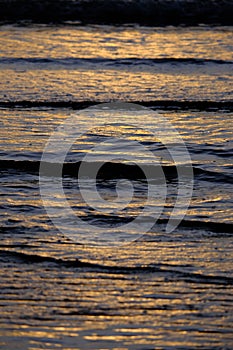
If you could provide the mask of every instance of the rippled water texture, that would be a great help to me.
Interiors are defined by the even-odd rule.
[[[5,350],[26,349],[113,349],[117,350],[182,349],[231,349],[233,344],[232,327],[233,308],[232,239],[233,150],[232,135],[233,118],[232,97],[232,27],[187,27],[93,26],[20,24],[22,25],[1,25],[0,78],[0,171],[1,175],[0,202],[0,348]],[[90,234],[95,234],[95,226],[101,227],[103,235],[107,227],[115,227],[135,218],[144,204],[147,193],[147,183],[140,177],[134,165],[127,161],[127,157],[135,157],[139,163],[148,166],[162,166],[167,183],[167,198],[164,204],[158,194],[156,202],[151,203],[150,210],[152,214],[162,205],[163,210],[157,222],[146,234],[129,244],[113,247],[96,247],[80,244],[58,230],[49,218],[41,199],[39,188],[39,169],[41,156],[47,140],[56,128],[72,115],[76,116],[77,127],[87,126],[87,132],[76,140],[68,153],[63,170],[63,186],[66,197],[76,214],[91,225]],[[80,195],[77,173],[82,157],[100,142],[108,141],[109,151],[117,153],[111,137],[122,137],[130,145],[117,155],[119,159],[103,170],[98,179],[98,189],[107,206],[115,198],[117,181],[125,177],[135,184],[135,197],[123,211],[118,211],[116,215],[106,212],[101,214],[91,210]],[[155,135],[147,132],[157,121],[157,113],[168,119],[184,140],[192,160],[194,176],[194,188],[189,208],[179,227],[173,233],[166,233],[165,229],[177,196],[177,177],[176,166],[185,166],[182,161],[176,165],[164,146]],[[123,114],[115,125],[106,109],[102,114],[103,126],[96,128],[92,112],[82,108],[98,103],[114,101],[133,102],[152,107],[154,114],[145,109],[143,128],[132,127],[132,118]],[[131,145],[136,140],[155,154],[154,162]],[[50,204],[55,207],[62,207],[62,199],[54,195]],[[95,154],[97,160],[106,155],[100,151]],[[77,227],[76,234],[80,234],[83,228]],[[47,176],[49,190],[52,178]]]
[[[1,32],[2,50],[0,60],[2,101],[37,100],[63,100],[67,101],[72,100],[81,101],[85,100],[106,101],[114,99],[132,101],[167,100],[199,100],[228,101],[232,98],[232,30],[228,27],[221,27],[212,29],[196,28],[191,30],[187,28],[158,28],[154,30],[146,28],[84,27],[38,27],[22,28],[3,26]]]

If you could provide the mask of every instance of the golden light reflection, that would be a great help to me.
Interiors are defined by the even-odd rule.
[[[232,269],[232,249],[226,236],[217,235],[214,239],[206,240],[202,230],[198,239],[196,231],[189,230],[181,240],[178,234],[165,239],[155,229],[145,239],[117,249],[80,246],[57,235],[44,213],[38,214],[37,210],[41,207],[41,200],[30,177],[16,172],[9,179],[4,178],[0,205],[6,225],[2,228],[1,243],[6,252],[25,254],[25,260],[13,255],[12,259],[2,253],[0,274],[2,298],[0,332],[5,346],[5,339],[23,340],[31,350],[40,347],[70,349],[64,345],[66,338],[77,347],[78,341],[107,342],[116,350],[124,350],[134,344],[153,347],[156,339],[158,347],[183,348],[208,347],[210,341],[219,348],[228,341],[232,332],[229,311],[232,298],[231,280],[227,279]],[[189,67],[150,66],[144,63],[118,68],[111,66],[111,59],[122,58],[199,58],[232,60],[232,34],[230,29],[214,28],[210,31],[203,28],[195,28],[191,31],[187,28],[165,28],[159,29],[133,28],[91,27],[89,31],[82,27],[65,27],[49,29],[26,27],[20,31],[1,26],[0,33],[3,50],[0,57],[19,58],[45,58],[56,59],[49,67],[40,62],[35,70],[35,63],[6,64],[0,61],[2,90],[4,94],[1,99],[5,101],[27,100],[70,101],[105,101],[125,99],[135,101],[174,99],[179,100],[211,99],[214,95],[219,101],[229,95],[229,77],[223,75],[218,80],[219,71],[200,64],[194,71]],[[38,161],[46,141],[53,130],[74,111],[68,110],[16,109],[2,109],[1,150],[3,159],[25,160],[29,151],[32,159]],[[203,145],[215,152],[192,152],[193,162],[214,169],[214,162],[223,167],[230,164],[221,155],[222,148],[227,150],[227,141],[232,139],[232,113],[190,111],[178,111],[162,112],[174,125],[190,148]],[[201,218],[205,221],[217,220],[221,223],[232,219],[231,192],[225,183],[223,188],[220,182],[207,189],[200,180],[200,188],[196,187],[187,218]],[[141,130],[133,130],[129,127],[113,126],[98,130],[95,136],[120,136],[122,132],[128,141],[136,139],[141,142],[156,142],[156,138]],[[75,142],[74,151],[84,154],[95,141],[85,135]],[[71,189],[70,199],[77,205],[80,216],[85,215],[78,194],[72,193],[74,182],[69,178]],[[34,254],[46,259],[36,264],[27,261],[27,254]],[[84,64],[80,63],[76,66],[66,62],[67,58],[89,58]],[[129,216],[136,213],[141,202],[139,197],[129,208]],[[78,264],[71,265],[76,259],[93,264],[86,268]],[[52,205],[62,206],[61,197],[53,198]],[[46,258],[52,256],[59,260],[52,265]],[[96,58],[108,58],[109,62],[95,62]],[[33,195],[24,195],[30,184]],[[149,126],[152,121],[147,114],[145,121]],[[172,203],[168,201],[166,210],[171,209]],[[111,123],[111,117],[105,119],[106,125]],[[129,122],[126,115],[121,117],[125,122]],[[80,111],[79,122],[84,118]],[[216,283],[208,276],[217,278]],[[92,119],[88,125],[92,129]]]
[[[193,72],[181,68],[179,73],[175,67],[168,68],[164,66],[163,71],[159,65],[154,65],[151,70],[149,67],[138,66],[130,68],[112,69],[106,67],[101,69],[97,66],[91,68],[73,67],[65,70],[64,68],[57,70],[45,69],[41,70],[25,70],[22,74],[14,70],[5,67],[4,74],[1,75],[1,82],[4,87],[4,93],[3,100],[20,100],[23,93],[25,99],[34,100],[48,100],[53,101],[59,99],[63,101],[70,101],[71,98],[78,101],[94,100],[98,102],[120,100],[134,101],[173,100],[196,100],[197,95],[199,100],[211,99],[214,93],[217,99],[224,99],[229,93],[229,85],[223,80],[218,80],[214,72],[209,72],[201,65],[197,66]],[[92,89],[94,86],[98,86],[98,91]],[[12,83],[15,87],[12,91]]]
[[[70,27],[69,28],[63,27],[55,29],[51,27],[49,31],[50,35],[47,35],[47,28],[29,28],[25,27],[24,30],[18,31],[13,28],[11,29],[2,27],[0,31],[1,42],[4,49],[0,55],[7,57],[38,57],[45,58],[49,57],[58,58],[76,57],[83,58],[96,58],[100,57],[107,58],[128,58],[133,57],[144,58],[187,57],[232,60],[232,51],[230,50],[232,42],[232,35],[230,29],[213,28],[211,32],[203,28],[195,28],[191,31],[187,28],[179,28],[178,30],[173,28],[157,28],[152,31],[147,28],[126,28],[102,27],[94,26],[88,30],[84,27]]]

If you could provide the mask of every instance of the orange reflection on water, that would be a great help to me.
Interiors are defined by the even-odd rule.
[[[117,28],[109,26],[77,27],[63,27],[57,28],[29,27],[21,28],[20,31],[13,27],[11,28],[2,26],[0,30],[1,43],[4,48],[2,52],[2,57],[42,57],[65,58],[69,57],[90,58],[116,58],[120,57],[128,58],[132,57],[145,58],[168,57],[209,58],[231,60],[232,56],[231,46],[232,42],[232,36],[231,29],[218,27],[209,29],[207,28],[193,28],[191,32],[188,28],[153,28],[153,31],[149,28]]]

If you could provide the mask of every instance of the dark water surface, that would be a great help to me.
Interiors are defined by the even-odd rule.
[[[11,22],[26,20],[39,23],[61,23],[73,21],[84,24],[114,24],[116,25],[128,23],[133,23],[150,26],[161,25],[180,25],[215,24],[227,25],[232,24],[233,4],[231,0],[221,0],[217,1],[213,0],[172,0],[174,1],[166,0],[46,0],[42,1],[34,0],[0,0],[1,12],[0,17],[0,21]]]
[[[232,27],[174,27],[104,26],[44,25],[32,24],[24,25],[1,25],[0,80],[1,87],[0,106],[0,157],[1,171],[0,208],[0,270],[1,292],[0,345],[1,349],[145,349],[232,349],[233,293],[232,255],[233,251],[232,230],[233,173],[232,42]],[[90,234],[94,234],[96,225],[104,232],[108,226],[114,227],[134,218],[143,204],[147,188],[132,164],[122,163],[119,159],[135,156],[139,162],[149,165],[151,160],[131,146],[118,155],[118,162],[110,165],[99,181],[99,189],[108,204],[116,194],[117,179],[123,175],[134,181],[137,195],[125,210],[113,215],[107,212],[101,215],[89,210],[79,194],[76,172],[78,163],[87,152],[102,140],[109,140],[109,150],[115,150],[109,137],[124,135],[126,141],[139,140],[142,145],[149,146],[159,160],[167,177],[167,200],[159,219],[152,229],[136,241],[117,247],[95,247],[79,244],[57,230],[49,218],[41,200],[39,189],[39,168],[41,156],[47,140],[55,128],[75,113],[79,126],[87,125],[89,132],[76,140],[66,160],[63,183],[65,193],[77,215],[91,224]],[[177,194],[177,178],[174,164],[163,146],[152,136],[144,132],[155,123],[155,118],[145,110],[143,129],[131,129],[132,120],[126,115],[113,126],[109,113],[103,113],[104,128],[93,129],[94,122],[91,112],[89,119],[82,108],[98,103],[111,101],[136,102],[156,110],[169,120],[184,140],[192,159],[194,174],[194,189],[189,209],[179,227],[173,233],[166,233],[165,228]],[[151,214],[163,203],[159,196],[150,208]],[[51,206],[60,206],[60,198],[54,196]],[[98,160],[106,155],[100,152],[96,156]],[[82,228],[77,227],[76,233],[80,235]]]

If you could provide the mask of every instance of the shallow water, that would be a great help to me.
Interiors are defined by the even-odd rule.
[[[19,30],[13,26],[2,26],[1,33],[3,50],[0,57],[1,79],[2,101],[19,101],[23,100],[56,101],[81,101],[85,100],[100,101],[121,100],[126,101],[181,100],[195,100],[228,101],[232,99],[232,27],[201,28],[159,28],[151,29],[142,27],[135,28],[103,26],[77,27],[58,27],[30,26]]]
[[[1,318],[1,349],[157,349],[231,349],[233,340],[232,333],[232,192],[233,147],[232,142],[232,27],[159,28],[137,27],[90,26],[4,25],[0,30],[2,45],[0,61],[1,88],[0,157],[1,169],[0,210],[1,226],[0,230]],[[103,234],[109,226],[116,227],[137,216],[145,202],[147,185],[127,159],[134,156],[139,164],[151,165],[151,158],[132,146],[132,141],[138,141],[155,155],[152,165],[162,165],[167,181],[167,196],[165,204],[161,192],[149,207],[151,215],[162,206],[163,210],[154,226],[137,240],[118,247],[93,247],[83,244],[58,231],[49,218],[42,202],[39,190],[39,163],[47,140],[54,130],[72,115],[76,116],[77,127],[87,127],[87,132],[76,140],[66,159],[63,183],[66,196],[78,216],[90,224],[90,234],[94,235],[97,226]],[[81,110],[85,105],[112,101],[149,103],[153,111],[168,119],[184,140],[191,157],[194,171],[194,187],[189,209],[179,227],[173,233],[166,233],[165,228],[175,202],[178,184],[174,161],[156,135],[147,132],[159,120],[158,114],[144,110],[143,127],[136,129],[132,125],[135,121],[127,113],[112,126],[112,117],[106,110],[101,112],[105,125],[94,129],[93,110]],[[117,180],[126,174],[135,185],[135,196],[124,211],[98,213],[90,209],[81,196],[77,179],[77,164],[89,150],[102,141],[109,141],[108,150],[118,155],[118,160],[98,179],[99,190],[106,203],[106,208],[116,196]],[[116,149],[111,137],[123,137],[128,144],[124,151]],[[50,205],[58,208],[63,201],[53,195]],[[98,161],[107,155],[98,149],[93,159]],[[82,235],[82,226],[74,228],[76,235]],[[74,110],[69,102],[76,103]],[[47,177],[49,187],[52,177]]]

